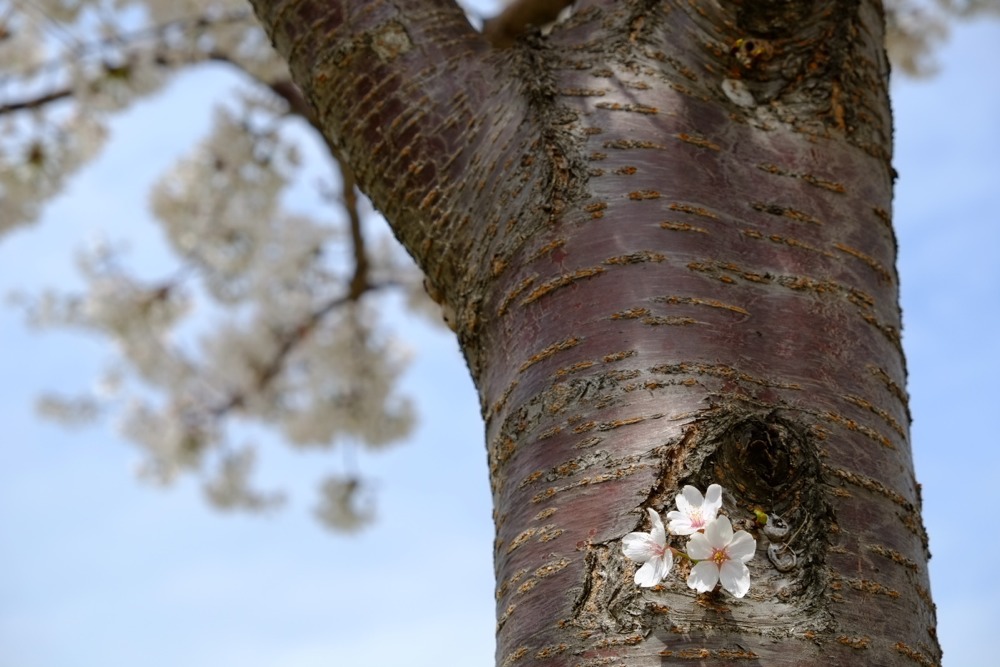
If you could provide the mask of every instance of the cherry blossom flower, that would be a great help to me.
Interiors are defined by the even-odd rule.
[[[708,487],[705,497],[696,487],[688,485],[684,487],[681,494],[677,495],[676,500],[678,510],[668,512],[667,517],[669,521],[668,529],[673,535],[690,535],[704,529],[709,522],[715,519],[722,503],[722,487],[717,484],[713,484]]]
[[[709,522],[703,533],[694,533],[689,540],[687,551],[689,557],[698,562],[693,567],[686,582],[689,587],[699,592],[712,591],[720,580],[724,589],[731,593],[734,597],[741,598],[748,592],[750,585],[750,573],[745,563],[753,557],[756,547],[756,541],[744,530],[737,531],[734,535],[729,517],[721,516]]]
[[[652,529],[650,533],[634,532],[627,535],[622,539],[624,555],[634,561],[644,563],[635,574],[634,580],[637,585],[645,587],[651,587],[660,583],[668,574],[673,564],[673,555],[670,548],[666,546],[666,536],[663,523],[658,513],[652,509],[647,509],[652,525]]]

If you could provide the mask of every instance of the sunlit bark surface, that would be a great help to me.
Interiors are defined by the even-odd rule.
[[[880,7],[872,2],[792,3],[584,2],[546,38],[531,31],[507,49],[494,49],[446,2],[258,2],[257,10],[330,133],[340,142],[360,181],[429,276],[429,287],[449,310],[481,397],[495,506],[498,629],[497,665],[713,664],[748,661],[770,665],[932,665],[940,662],[927,576],[927,552],[910,449],[891,211],[891,131]],[[684,585],[684,567],[655,589],[637,589],[619,541],[626,532],[647,529],[644,507],[667,511],[682,485],[724,485],[724,512],[759,540],[749,595],[739,600],[724,593],[697,595]],[[755,507],[783,519],[790,533],[773,544],[751,526]]]

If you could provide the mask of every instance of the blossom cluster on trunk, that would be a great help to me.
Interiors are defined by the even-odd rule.
[[[657,585],[667,577],[672,568],[674,552],[694,562],[686,585],[700,593],[712,591],[720,582],[723,588],[737,598],[743,597],[750,589],[750,573],[745,563],[754,556],[757,541],[745,530],[734,531],[729,517],[717,516],[722,504],[722,486],[712,483],[704,496],[696,487],[687,485],[676,498],[677,509],[668,513],[669,524],[666,530],[660,516],[654,509],[647,509],[652,526],[650,533],[634,532],[625,536],[622,541],[624,556],[643,564],[635,573],[634,580],[638,586],[649,587]],[[674,536],[691,536],[684,553],[666,544],[667,530]]]

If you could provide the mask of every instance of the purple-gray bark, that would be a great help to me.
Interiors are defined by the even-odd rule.
[[[508,49],[492,49],[453,3],[443,0],[253,0],[257,11],[332,140],[340,146],[367,192],[429,277],[430,288],[448,308],[481,398],[495,505],[499,665],[710,664],[746,661],[769,665],[932,665],[940,662],[926,563],[928,557],[911,457],[891,209],[891,130],[881,8],[873,0],[720,2],[585,1],[547,37],[529,33]],[[683,570],[652,590],[636,588],[619,540],[648,526],[643,507],[666,511],[682,485],[724,485],[726,514],[758,536],[750,594],[739,600],[724,593],[696,594],[684,585]],[[790,532],[772,544],[752,526],[754,507],[783,518]]]

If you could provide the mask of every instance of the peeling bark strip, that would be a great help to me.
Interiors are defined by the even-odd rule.
[[[912,466],[891,215],[891,132],[881,10],[874,0],[720,2],[584,0],[546,37],[522,20],[497,50],[446,0],[253,0],[332,141],[342,147],[361,182],[450,309],[483,406],[496,523],[497,665],[656,665],[692,662],[776,665],[935,665],[941,663],[927,576],[927,545]],[[693,594],[680,574],[649,590],[634,586],[635,564],[622,556],[621,537],[644,526],[646,508],[668,511],[683,484],[724,486],[723,512],[758,539],[749,595]],[[782,529],[765,532],[754,527],[756,512],[768,513]]]

